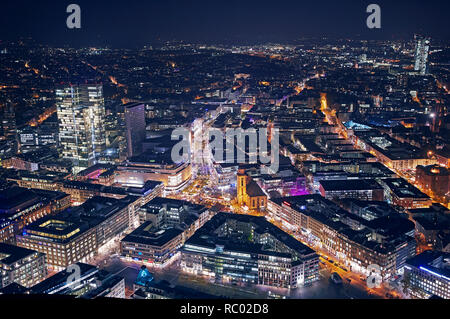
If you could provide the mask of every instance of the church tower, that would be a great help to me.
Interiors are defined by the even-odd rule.
[[[239,206],[246,203],[246,196],[247,192],[246,188],[247,182],[247,176],[245,173],[245,171],[240,169],[238,172],[237,177],[237,194]]]

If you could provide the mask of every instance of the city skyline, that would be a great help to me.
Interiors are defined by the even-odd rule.
[[[31,302],[50,298],[76,300],[142,301],[165,311],[168,316],[205,315],[212,318],[244,313],[270,317],[278,315],[277,305],[292,305],[298,310],[307,299],[338,299],[338,309],[354,299],[369,299],[372,306],[380,299],[450,299],[450,42],[445,14],[449,5],[415,1],[379,2],[283,2],[135,2],[32,2],[20,1],[4,5],[0,19],[0,300],[27,298]],[[176,299],[172,308],[159,299]]]
[[[41,1],[37,2],[21,0],[17,3],[4,3],[0,25],[0,40],[8,40],[31,37],[42,43],[61,46],[97,46],[132,47],[156,44],[174,40],[201,43],[221,43],[228,44],[259,43],[270,42],[287,43],[306,37],[352,38],[385,40],[406,39],[417,33],[448,41],[450,34],[447,28],[443,27],[446,12],[450,11],[450,4],[442,1],[378,1],[382,15],[382,29],[368,29],[366,25],[368,1],[344,1],[340,2],[332,1],[311,2],[307,1],[245,1],[228,2],[212,1],[198,1],[191,3],[180,1],[150,2],[131,1],[126,4],[114,1],[77,1],[82,11],[82,29],[67,29],[64,24],[69,14],[65,11],[70,2]]]

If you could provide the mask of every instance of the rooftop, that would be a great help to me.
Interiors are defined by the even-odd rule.
[[[424,171],[427,175],[436,176],[449,176],[450,174],[450,170],[445,167],[438,165],[422,166],[420,165],[415,169]]]
[[[314,219],[336,231],[350,239],[364,246],[382,253],[395,250],[395,245],[390,244],[406,239],[404,236],[414,230],[414,224],[408,220],[406,215],[402,215],[396,212],[370,220],[370,221],[349,212],[343,209],[331,201],[317,194],[310,195],[296,196],[272,199],[270,200],[279,205],[288,207]],[[373,231],[384,237],[384,243],[368,239]]]
[[[24,228],[24,235],[40,236],[39,237],[58,242],[65,242],[71,240],[74,236],[78,236],[88,230],[96,226],[117,212],[126,207],[133,198],[133,195],[120,200],[111,198],[97,196],[90,199],[80,206],[69,208],[62,212],[52,216],[46,216],[29,225]]]
[[[38,252],[20,247],[3,243],[0,243],[0,264],[2,264],[11,265],[20,260],[34,254],[40,254]]]
[[[359,180],[323,180],[319,182],[325,191],[342,191],[349,190],[347,191],[356,190],[380,190],[384,188],[374,180],[370,179],[363,179]]]
[[[179,229],[173,228],[165,229],[157,231],[154,231],[151,221],[147,221],[131,233],[125,237],[122,241],[125,242],[130,242],[137,243],[154,246],[156,247],[160,247],[171,241],[171,240],[180,235],[183,231]]]
[[[407,264],[428,272],[436,276],[441,276],[450,281],[450,254],[444,252],[432,250],[428,250],[412,258],[407,260]]]
[[[400,198],[419,198],[426,199],[430,197],[428,196],[412,185],[405,180],[401,178],[392,178],[390,179],[384,179],[383,182],[394,194]]]
[[[241,215],[225,213],[218,213],[190,238],[185,245],[197,245],[209,247],[215,249],[217,245],[221,245],[226,249],[247,253],[256,253],[273,255],[296,259],[296,257],[305,258],[313,256],[316,253],[311,249],[269,222],[263,217],[259,217],[248,215]],[[270,235],[286,247],[282,249],[273,250],[269,247],[258,243],[250,233],[248,238],[241,234],[233,234],[229,233],[223,236],[219,236],[217,232],[226,224],[238,223],[252,228],[252,234],[265,235]],[[293,257],[293,251],[297,256]]]

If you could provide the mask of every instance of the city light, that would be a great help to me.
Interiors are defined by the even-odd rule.
[[[142,300],[156,311],[162,304],[159,299],[177,299],[163,308],[166,318],[195,315],[219,318],[246,313],[250,317],[281,317],[274,305],[288,306],[291,298],[298,316],[306,314],[306,299],[324,300],[313,310],[328,318],[345,308],[346,315],[359,315],[376,308],[376,299],[450,299],[449,256],[450,209],[449,43],[445,4],[413,3],[407,6],[368,5],[338,5],[330,0],[221,5],[212,1],[181,4],[147,2],[102,4],[96,1],[60,6],[28,1],[2,6],[0,17],[3,24],[0,39],[0,300],[38,300],[44,312],[67,299],[74,310],[79,300],[96,299],[113,307],[119,299]],[[354,299],[374,299],[360,312],[344,304]],[[37,309],[31,301],[26,307],[6,304],[5,310]],[[334,307],[327,307],[327,299],[340,299]],[[54,298],[49,308],[44,304],[49,294]]]

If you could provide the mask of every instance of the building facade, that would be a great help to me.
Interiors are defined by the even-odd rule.
[[[435,196],[439,198],[444,198],[447,193],[450,192],[450,171],[445,167],[438,165],[432,165],[430,166],[418,166],[416,169],[416,181],[421,188],[425,190],[429,191]]]
[[[124,105],[125,111],[126,136],[127,146],[127,153],[128,157],[132,157],[140,154],[143,150],[143,143],[146,137],[145,105],[141,103],[129,103]]]
[[[393,215],[371,220],[365,220],[352,215],[332,202],[318,195],[299,196],[271,199],[268,204],[268,217],[280,223],[286,228],[300,235],[313,246],[319,246],[347,266],[354,272],[369,274],[368,267],[373,264],[380,265],[383,278],[388,278],[402,270],[406,259],[415,254],[414,223],[408,221],[407,216],[400,216],[397,211]]]
[[[444,299],[450,299],[450,254],[438,251],[426,251],[408,260],[405,267],[405,276],[412,295],[416,297],[433,296],[437,296]]]
[[[46,254],[48,265],[56,269],[61,269],[77,262],[85,262],[95,255],[102,246],[124,232],[131,224],[129,206],[139,199],[131,197],[120,200],[102,197],[94,197],[82,205],[77,207],[73,207],[53,216],[47,216],[25,227],[23,233],[16,236],[17,245],[24,248],[33,249]]]
[[[121,242],[121,254],[127,259],[138,261],[151,264],[158,266],[163,266],[169,263],[172,257],[176,255],[183,244],[199,229],[210,219],[212,214],[210,210],[203,206],[190,203],[186,201],[157,197],[149,202],[141,208],[139,214],[142,225],[124,238]]]
[[[99,156],[106,148],[106,138],[104,125],[105,121],[105,109],[103,95],[103,89],[101,84],[92,84],[74,85],[70,84],[57,88],[56,92],[57,106],[57,111],[59,126],[59,141],[62,152],[62,157],[73,162],[75,173],[96,163]]]
[[[415,37],[416,43],[416,48],[415,57],[414,70],[418,72],[420,73],[418,74],[425,75],[427,72],[427,65],[430,46],[430,41],[429,39],[418,36]]]
[[[262,217],[218,213],[187,241],[181,250],[181,267],[184,272],[212,278],[217,282],[257,284],[276,287],[291,288],[309,286],[318,279],[318,255],[312,250],[267,221]]]
[[[16,283],[28,288],[38,283],[46,278],[47,274],[47,267],[45,254],[39,252],[7,244],[0,243],[0,288],[5,287],[12,283]]]

